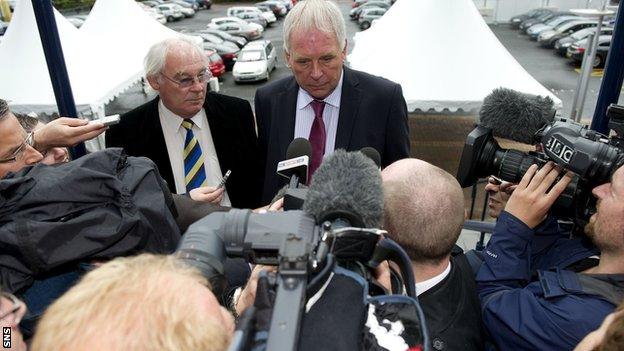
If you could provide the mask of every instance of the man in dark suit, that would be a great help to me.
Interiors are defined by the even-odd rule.
[[[170,39],[154,45],[150,50],[145,61],[147,81],[160,94],[157,98],[123,115],[119,124],[111,127],[106,133],[106,147],[123,147],[129,155],[147,157],[153,160],[172,192],[180,194],[188,193],[193,199],[242,208],[255,208],[260,206],[262,167],[258,146],[253,115],[249,103],[241,99],[207,91],[207,81],[211,77],[203,50],[187,39]],[[218,186],[228,169],[232,172],[224,187]]]
[[[346,55],[345,23],[339,10],[333,2],[317,0],[298,3],[286,17],[284,24],[284,47],[286,61],[294,75],[269,84],[257,90],[255,98],[255,108],[260,147],[266,158],[263,200],[269,201],[284,182],[276,174],[277,163],[284,159],[288,145],[294,138],[303,137],[310,141],[313,150],[309,170],[313,173],[324,156],[340,148],[352,151],[368,146],[375,148],[380,154],[383,167],[399,159],[409,157],[410,149],[407,109],[400,85],[385,79],[347,68],[343,66]]]

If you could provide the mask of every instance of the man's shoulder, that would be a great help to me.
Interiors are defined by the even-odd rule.
[[[121,115],[120,124],[136,123],[137,121],[141,120],[149,114],[152,110],[157,109],[159,99],[157,97],[143,104],[138,106],[131,110],[122,114]]]
[[[269,83],[257,89],[257,96],[260,97],[270,96],[278,92],[285,91],[286,89],[293,88],[297,87],[297,84],[293,84],[294,76],[290,75],[285,77],[284,77]]]
[[[399,84],[388,79],[361,71],[350,68],[345,68],[345,79],[356,79],[358,83],[364,86],[369,87],[374,87],[378,88],[382,90],[386,90],[393,91]]]
[[[230,107],[235,106],[240,106],[249,105],[249,102],[247,100],[237,97],[218,93],[214,92],[208,92],[206,95],[206,101],[208,104],[215,103],[223,105]]]

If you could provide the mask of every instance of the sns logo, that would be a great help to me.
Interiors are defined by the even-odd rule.
[[[3,348],[11,348],[11,328],[9,327],[3,327]]]
[[[546,148],[547,150],[566,163],[569,163],[572,157],[574,150],[560,141],[555,138],[556,137],[552,137],[547,141]]]

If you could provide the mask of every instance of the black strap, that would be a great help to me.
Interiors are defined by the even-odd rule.
[[[581,285],[583,292],[589,294],[597,295],[602,297],[616,306],[620,304],[624,297],[624,287],[620,285],[616,285],[600,279],[584,274],[578,274],[579,281]]]

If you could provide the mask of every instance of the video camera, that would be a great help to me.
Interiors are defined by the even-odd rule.
[[[544,165],[547,161],[552,161],[564,168],[575,173],[573,181],[569,184],[553,206],[553,210],[556,214],[584,222],[595,212],[595,204],[591,192],[593,187],[608,182],[611,176],[624,162],[624,107],[613,104],[607,109],[607,115],[610,119],[609,126],[616,134],[611,137],[601,134],[589,129],[585,126],[565,119],[556,120],[538,130],[534,136],[534,145],[541,145],[541,151],[529,152],[501,148],[495,139],[491,129],[478,125],[467,137],[460,161],[457,178],[462,187],[473,185],[477,179],[493,175],[512,183],[518,183],[532,164]]]
[[[357,277],[354,281],[362,281],[363,297],[386,293],[382,289],[376,292],[370,287],[374,285],[371,270],[385,260],[392,260],[400,267],[401,285],[412,299],[404,301],[406,314],[414,316],[413,320],[405,324],[411,340],[428,350],[428,338],[422,312],[417,304],[414,279],[409,258],[399,245],[382,235],[386,232],[372,227],[381,223],[383,204],[380,172],[375,164],[360,152],[350,153],[339,150],[326,159],[314,175],[314,180],[307,192],[303,210],[263,213],[234,209],[226,213],[213,213],[190,226],[179,246],[175,255],[196,268],[209,280],[216,295],[225,293],[224,262],[226,257],[244,257],[248,263],[277,266],[277,274],[271,276],[270,287],[275,290],[266,350],[293,350],[299,348],[301,329],[307,315],[304,308],[318,291],[336,289],[329,281],[335,281],[339,270],[346,270]],[[229,349],[243,350],[250,349],[248,332]],[[392,296],[393,300],[399,298],[411,299],[406,296]],[[331,329],[331,324],[315,327]],[[345,303],[357,305],[357,301],[349,301]]]

